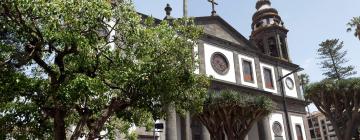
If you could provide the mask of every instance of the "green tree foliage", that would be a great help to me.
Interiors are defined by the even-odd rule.
[[[343,45],[344,47],[343,42],[339,42],[339,40],[337,39],[330,39],[332,40],[327,40],[321,43],[320,47],[317,51],[320,59],[324,60],[320,63],[322,68],[325,72],[323,73],[327,78],[332,79],[343,79],[349,76],[356,74],[356,73],[353,66],[342,66],[349,61],[345,59],[345,55],[347,54],[347,51],[342,51]]]
[[[340,51],[343,47],[343,42],[339,43],[339,39],[333,39],[331,40],[327,40],[321,43],[319,48],[318,53],[323,60],[321,64],[323,69],[325,69],[325,73],[322,74],[328,77],[320,82],[311,84],[307,86],[306,91],[305,98],[313,102],[320,112],[322,112],[331,122],[334,127],[337,136],[339,140],[346,140],[351,139],[354,133],[359,126],[360,122],[359,110],[360,108],[359,104],[360,98],[359,90],[360,84],[360,78],[346,79],[347,77],[352,75],[356,73],[353,66],[342,66],[348,61],[345,59],[346,51]]]
[[[354,30],[354,36],[358,38],[360,41],[360,17],[355,17],[348,23],[347,24],[348,28],[347,29],[348,32],[350,32]]]
[[[223,140],[225,133],[229,140],[243,140],[246,136],[255,122],[270,114],[273,108],[272,102],[269,98],[262,96],[252,96],[244,93],[240,93],[235,91],[229,90],[223,90],[225,91],[214,92],[210,92],[207,97],[204,103],[204,108],[202,113],[195,114],[195,118],[197,118],[202,124],[206,126],[210,133],[212,139],[217,140]]]
[[[360,78],[355,78],[353,79],[329,80],[325,80],[321,82],[312,84],[309,85],[306,90],[306,95],[305,97],[313,102],[320,112],[324,114],[331,122],[334,127],[337,136],[339,140],[351,140],[354,133],[360,125]],[[356,136],[358,140],[360,136]]]
[[[304,73],[302,74],[301,74],[298,76],[300,81],[300,85],[305,87],[306,86],[310,83],[309,75]]]
[[[0,4],[0,96],[1,102],[0,110],[1,136],[6,138],[37,139],[53,139],[62,140],[67,138],[74,139],[84,136],[88,139],[103,138],[112,139],[116,131],[126,132],[131,122],[141,126],[164,116],[164,107],[171,103],[175,105],[179,111],[190,109],[200,110],[207,90],[208,80],[205,76],[194,74],[195,62],[192,51],[202,31],[189,20],[185,19],[173,20],[171,26],[167,21],[157,22],[150,18],[143,18],[136,13],[131,2],[125,0],[113,1],[93,1],[81,0],[77,1],[59,0],[48,1],[44,0],[2,0]],[[105,131],[107,135],[100,135],[100,131]],[[125,125],[115,125],[120,123]],[[115,33],[115,37],[111,36]]]

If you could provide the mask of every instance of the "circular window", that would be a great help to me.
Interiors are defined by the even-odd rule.
[[[294,89],[294,81],[289,77],[288,76],[285,80],[286,85],[290,90]]]
[[[277,121],[275,121],[272,126],[272,128],[274,135],[278,137],[278,136],[282,136],[282,132],[283,132],[281,123]]]
[[[221,75],[226,75],[229,70],[229,63],[225,55],[219,52],[216,52],[212,54],[211,59],[211,63],[212,67],[215,71],[216,72]]]

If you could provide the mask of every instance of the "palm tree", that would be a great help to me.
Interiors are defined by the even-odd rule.
[[[355,37],[357,37],[360,41],[360,15],[359,17],[355,17],[352,19],[351,20],[349,23],[347,23],[348,28],[347,29],[348,32],[351,32],[354,28],[355,32],[354,33]]]

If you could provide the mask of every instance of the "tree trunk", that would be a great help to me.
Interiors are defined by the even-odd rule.
[[[245,140],[246,136],[247,135],[238,135],[240,136],[236,136],[235,140]]]
[[[351,140],[353,135],[353,131],[352,127],[353,126],[349,127],[345,130],[344,135],[344,140]]]
[[[54,136],[55,140],[64,140],[66,139],[65,126],[65,111],[64,111],[60,109],[56,109],[55,111],[54,118]]]
[[[224,135],[221,131],[221,133],[217,132],[218,133],[213,133],[209,134],[211,135],[211,140],[226,140],[224,139]]]
[[[228,133],[227,131],[227,139],[230,140],[244,140],[246,138],[247,132],[245,131],[246,132],[242,131],[244,132],[236,132]]]
[[[100,133],[103,129],[105,124],[112,116],[116,111],[122,110],[126,108],[129,104],[128,102],[122,100],[116,99],[118,98],[113,98],[110,103],[110,104],[107,108],[102,111],[102,115],[93,123],[89,131],[87,140],[93,140],[100,137]]]
[[[358,128],[356,128],[354,134],[354,136],[355,140],[360,140],[360,136]]]

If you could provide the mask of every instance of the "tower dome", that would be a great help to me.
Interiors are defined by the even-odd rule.
[[[279,17],[278,11],[274,8],[271,7],[271,2],[268,0],[258,0],[256,4],[256,8],[257,10],[254,14],[252,18],[253,23],[252,24],[252,28],[254,31],[262,27],[264,27],[274,25],[280,26],[284,28],[285,28],[280,16]]]
[[[258,0],[256,3],[256,10],[252,18],[252,31],[250,39],[262,53],[288,61],[289,61],[287,44],[286,40],[288,31],[285,27],[283,22],[278,12],[275,8],[271,7],[271,2],[268,0]]]

